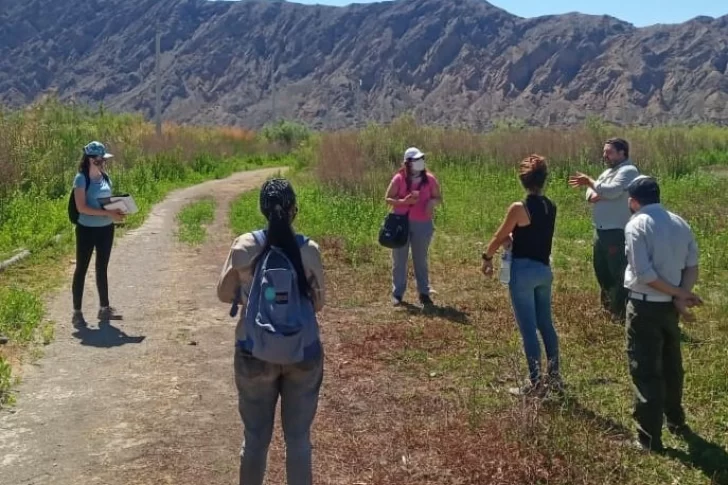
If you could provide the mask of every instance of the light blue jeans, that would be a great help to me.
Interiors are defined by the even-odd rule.
[[[241,452],[240,485],[263,485],[266,468],[268,451],[273,431],[277,399],[281,396],[281,417],[286,449],[286,469],[288,485],[312,485],[312,468],[310,430],[317,411],[320,389],[323,378],[323,355],[315,359],[292,365],[276,365],[263,362],[236,348],[235,359],[235,376],[239,397],[239,410],[244,426],[244,438]]]
[[[517,258],[513,260],[511,265],[510,294],[515,316],[521,333],[529,370],[529,377],[532,383],[537,383],[541,377],[541,350],[538,336],[540,332],[547,356],[547,371],[550,376],[559,377],[559,348],[558,337],[553,324],[551,306],[551,297],[553,277],[552,271],[549,266],[534,260]]]
[[[393,264],[392,276],[393,284],[393,296],[401,298],[405,295],[407,285],[409,252],[411,247],[414,268],[418,291],[420,295],[429,295],[431,290],[429,281],[428,254],[429,248],[434,232],[434,225],[432,221],[409,221],[410,232],[408,242],[404,247],[395,249],[392,254]]]

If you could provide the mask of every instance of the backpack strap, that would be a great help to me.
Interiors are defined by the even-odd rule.
[[[296,240],[298,244],[299,248],[301,248],[307,245],[309,241],[309,238],[303,235],[299,234],[296,235]]]
[[[83,172],[85,179],[86,184],[85,187],[85,191],[88,192],[90,184],[90,177],[89,172],[85,171]],[[102,176],[103,180],[105,180],[107,184],[111,184],[109,176],[104,172],[102,172]]]
[[[257,230],[252,232],[252,235],[256,242],[257,243],[261,246],[265,246],[266,242],[266,231],[264,230]]]
[[[256,230],[252,234],[257,243],[262,246],[265,246],[267,238],[267,230]],[[309,238],[301,234],[296,234],[295,238],[300,249],[309,243]]]

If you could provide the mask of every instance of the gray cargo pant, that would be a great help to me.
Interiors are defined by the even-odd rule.
[[[402,298],[406,292],[408,273],[408,265],[409,253],[411,247],[415,275],[419,294],[429,296],[431,290],[429,280],[428,257],[428,251],[434,232],[434,226],[433,221],[409,221],[409,227],[410,233],[408,242],[404,247],[395,249],[392,256],[393,262],[392,278],[393,282],[393,297]]]

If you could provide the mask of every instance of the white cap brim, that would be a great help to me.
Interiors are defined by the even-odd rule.
[[[104,154],[103,158],[105,159],[109,159],[114,157],[114,155],[109,153],[105,153],[107,154]]]
[[[405,159],[419,159],[425,156],[423,152],[418,149],[414,148],[411,148],[405,151]]]

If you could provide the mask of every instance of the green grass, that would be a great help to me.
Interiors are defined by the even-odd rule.
[[[179,240],[190,245],[198,245],[204,242],[207,235],[205,225],[210,223],[214,220],[216,204],[214,199],[210,198],[193,202],[185,206],[179,213],[177,217],[178,225],[178,236]]]
[[[0,308],[0,333],[8,337],[14,341],[27,341],[32,338],[34,329],[36,325],[40,320],[43,314],[42,304],[38,295],[17,287],[0,288],[0,300],[3,304]]]
[[[0,260],[5,260],[21,248],[30,249],[32,256],[0,274],[0,333],[10,337],[10,344],[0,348],[0,374],[22,359],[22,348],[38,341],[46,343],[53,337],[52,327],[40,325],[44,315],[43,298],[62,282],[63,268],[73,248],[73,226],[67,218],[67,202],[83,146],[91,140],[102,140],[115,157],[108,167],[115,193],[132,193],[140,211],[128,218],[121,231],[139,226],[154,205],[172,190],[214,179],[224,178],[236,172],[272,166],[284,166],[294,163],[290,156],[283,154],[265,154],[266,143],[255,138],[252,133],[236,129],[215,129],[167,126],[161,138],[155,137],[153,127],[137,116],[109,114],[102,109],[94,111],[79,107],[64,106],[52,100],[25,110],[13,113],[0,110],[0,186]],[[0,406],[11,397],[7,388],[14,379],[0,376]],[[62,235],[60,243],[48,245],[55,235]]]
[[[592,226],[583,193],[567,187],[568,170],[554,170],[546,192],[559,207],[554,252],[554,314],[561,341],[564,376],[571,388],[567,402],[543,407],[531,428],[512,416],[520,406],[500,388],[525,375],[525,365],[506,290],[496,282],[484,280],[478,271],[480,252],[501,221],[509,204],[524,196],[514,171],[502,165],[458,164],[435,160],[430,164],[442,185],[445,202],[436,215],[436,233],[431,252],[431,275],[439,303],[467,314],[470,325],[455,325],[444,317],[435,322],[412,320],[410,313],[370,316],[361,322],[388,336],[392,326],[407,329],[401,340],[383,357],[397,370],[427,379],[434,375],[456,381],[459,391],[449,397],[462,404],[475,427],[498,415],[509,436],[528,450],[556,459],[569,458],[568,470],[547,483],[710,484],[728,483],[728,442],[728,400],[722,399],[728,389],[728,256],[728,211],[724,210],[728,179],[697,171],[678,177],[659,173],[665,206],[688,219],[698,239],[701,252],[701,277],[696,291],[706,298],[706,306],[698,311],[698,323],[686,326],[683,351],[686,379],[684,402],[690,423],[705,441],[690,446],[665,434],[666,444],[677,449],[673,457],[644,457],[622,449],[608,437],[612,434],[607,425],[632,430],[631,409],[632,396],[624,351],[624,328],[608,323],[597,310],[597,288],[591,264]],[[338,307],[380,310],[387,300],[390,282],[389,252],[376,245],[377,230],[387,210],[382,201],[389,174],[380,169],[376,183],[345,187],[323,184],[305,173],[293,176],[300,209],[295,228],[323,244],[330,277],[329,287],[338,289],[331,297]],[[239,234],[264,225],[258,210],[258,193],[247,193],[234,203],[230,216],[233,229]],[[591,165],[584,168],[596,176],[601,167]]]
[[[30,258],[0,274],[0,333],[8,332],[13,346],[26,346],[35,341],[36,336],[45,341],[49,334],[47,330],[38,336],[37,331],[44,315],[43,296],[63,282],[58,271],[60,263],[67,260],[73,249],[72,226],[66,216],[66,198],[50,199],[22,194],[8,203],[15,209],[0,225],[0,240],[18,241],[4,247],[11,247],[21,244],[35,251]],[[127,218],[122,231],[137,227],[143,222],[154,204],[160,201],[172,190],[196,184],[214,178],[223,178],[236,172],[272,166],[287,165],[287,159],[279,157],[257,158],[235,158],[215,160],[211,170],[199,171],[189,168],[179,171],[177,176],[164,179],[155,179],[156,175],[143,166],[129,173],[118,182],[119,191],[133,193],[140,212]],[[56,234],[63,235],[62,242],[49,247],[45,244]],[[6,352],[0,346],[0,363],[7,364]],[[7,403],[8,393],[0,392],[0,404]]]
[[[14,397],[12,393],[12,390],[14,383],[13,373],[10,364],[4,359],[0,357],[0,402],[6,405],[12,405],[14,402]]]

